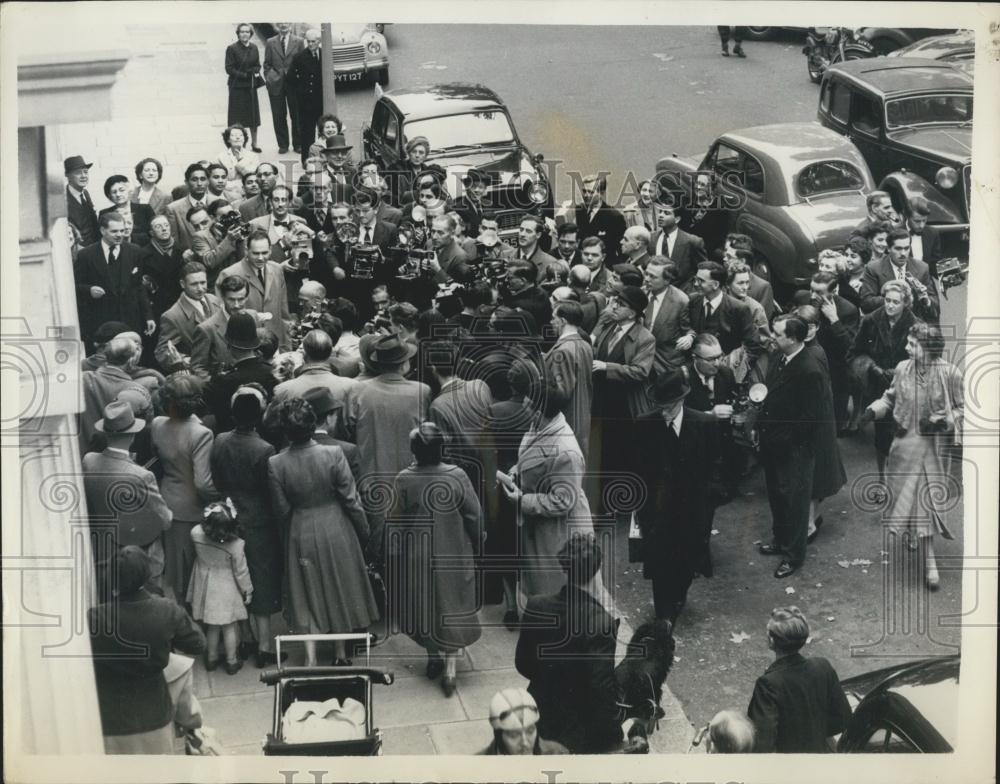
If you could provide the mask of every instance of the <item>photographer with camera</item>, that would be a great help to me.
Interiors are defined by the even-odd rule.
[[[911,257],[911,239],[907,229],[893,229],[887,236],[888,251],[887,258],[869,263],[866,267],[860,294],[863,312],[870,313],[882,305],[881,288],[886,281],[895,280],[904,282],[911,288],[914,314],[927,322],[937,322],[940,312],[940,306],[936,284],[931,276],[928,265]]]
[[[366,188],[360,188],[355,191],[353,199],[354,210],[358,223],[358,244],[366,247],[377,246],[384,255],[389,248],[396,245],[398,240],[397,229],[393,224],[379,220],[378,213],[380,202],[379,194],[374,190]]]
[[[204,265],[208,273],[210,286],[214,285],[218,271],[246,255],[245,241],[250,232],[250,226],[241,219],[238,211],[224,200],[218,199],[192,215],[192,225],[205,225],[205,220],[209,221],[206,227],[198,229],[191,237],[191,248],[194,259]]]

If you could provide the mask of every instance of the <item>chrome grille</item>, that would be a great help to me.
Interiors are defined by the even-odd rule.
[[[364,47],[359,44],[357,45],[335,46],[332,49],[332,59],[334,66],[341,65],[353,64],[364,61]]]
[[[526,213],[522,211],[518,211],[511,210],[496,213],[498,228],[500,231],[518,228],[522,219]]]

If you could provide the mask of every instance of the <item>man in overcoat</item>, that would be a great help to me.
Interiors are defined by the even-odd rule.
[[[546,375],[551,379],[567,398],[567,403],[562,412],[575,435],[585,459],[588,453],[591,419],[591,409],[593,393],[593,345],[579,333],[583,318],[583,310],[579,302],[565,301],[556,305],[551,323],[558,337],[553,346],[544,356]]]

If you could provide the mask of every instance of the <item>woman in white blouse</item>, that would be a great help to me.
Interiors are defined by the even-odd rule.
[[[135,174],[139,185],[129,192],[129,200],[135,203],[148,205],[156,215],[163,214],[171,200],[169,195],[160,190],[157,186],[163,175],[163,165],[156,159],[148,157],[136,163]]]
[[[225,198],[231,202],[244,196],[242,182],[244,175],[255,170],[260,163],[260,159],[253,151],[245,146],[249,138],[249,134],[245,128],[239,125],[230,125],[222,133],[225,148],[217,160],[227,168],[229,181],[225,191]]]

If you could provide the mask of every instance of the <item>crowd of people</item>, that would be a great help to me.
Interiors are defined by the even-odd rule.
[[[99,665],[102,715],[107,736],[143,735],[166,716],[164,690],[155,686],[160,712],[122,717],[123,683],[156,679],[168,641],[232,675],[251,658],[258,668],[277,664],[271,620],[280,611],[296,633],[364,632],[383,619],[427,650],[426,674],[453,695],[458,654],[480,638],[479,601],[504,605],[504,624],[520,634],[515,666],[529,681],[528,694],[494,698],[496,747],[606,752],[622,742],[614,660],[618,616],[609,590],[612,565],[601,560],[617,527],[627,527],[631,556],[649,580],[656,619],[676,623],[694,577],[713,575],[710,542],[714,509],[736,495],[755,467],[763,468],[773,533],[758,549],[779,559],[775,579],[804,569],[807,547],[823,526],[822,504],[847,482],[837,442],[874,422],[875,459],[886,484],[887,524],[923,556],[927,589],[939,587],[933,536],[950,537],[942,499],[919,494],[925,479],[946,474],[962,433],[962,374],[945,360],[934,265],[937,249],[923,235],[927,205],[899,217],[885,192],[869,196],[870,214],[844,247],[822,251],[808,288],[779,303],[747,235],[728,232],[725,208],[713,202],[710,178],[697,178],[693,205],[677,204],[647,180],[626,210],[607,203],[607,179],[585,177],[581,203],[550,222],[526,211],[510,246],[502,241],[488,173],[470,170],[458,199],[423,137],[407,140],[408,160],[401,171],[385,172],[371,159],[354,164],[338,118],[325,114],[292,129],[307,170],[297,182],[284,182],[278,165],[258,157],[259,106],[238,93],[218,158],[190,163],[177,186],[161,191],[162,164],[152,156],[137,162],[134,189],[122,173],[108,176],[102,189],[112,205],[97,213],[88,190],[91,164],[79,154],[65,160],[81,338],[86,346],[80,444],[102,606],[142,601],[156,609],[134,626],[160,641],[155,663]],[[789,677],[829,681],[831,671],[801,663],[803,617],[795,609],[769,627],[783,666],[760,681],[749,710],[760,750],[818,751],[820,728],[799,726],[802,744],[775,731],[790,699],[771,683]],[[253,82],[256,54],[244,24],[227,60],[232,96]],[[716,746],[744,750],[748,731],[738,716],[723,715],[712,727]],[[526,713],[538,716],[545,741],[513,742]],[[331,663],[350,664],[352,650],[338,642]],[[837,702],[819,740],[843,718]],[[540,649],[563,640],[567,650],[540,657]],[[121,548],[128,550],[132,570],[120,575]],[[307,646],[306,664],[318,663],[316,646]],[[561,618],[556,633],[542,618]]]

